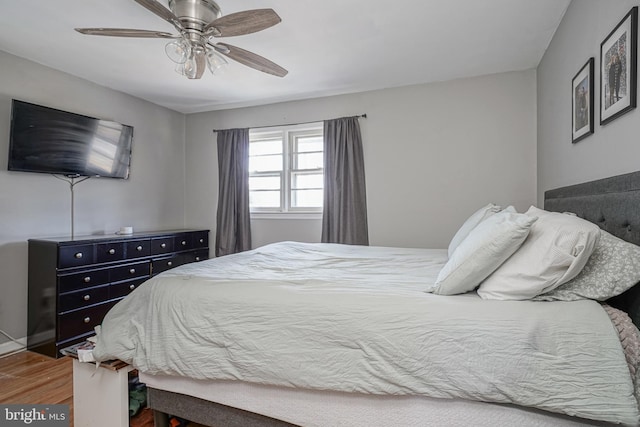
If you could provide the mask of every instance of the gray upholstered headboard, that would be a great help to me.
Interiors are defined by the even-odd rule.
[[[640,171],[547,191],[545,195],[544,209],[551,211],[565,212],[572,212],[585,219],[596,224],[610,233],[626,241],[640,245]],[[640,286],[637,285],[623,294],[609,301],[613,305],[626,311],[632,318],[635,324],[640,327]]]

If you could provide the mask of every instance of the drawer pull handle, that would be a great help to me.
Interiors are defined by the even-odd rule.
[[[83,300],[85,301],[89,301],[91,297],[89,296],[91,295],[86,294],[88,295],[84,295]]]
[[[195,259],[196,261],[200,261],[200,257],[197,256]]]
[[[202,238],[200,239],[199,240],[200,243],[204,243],[204,239]]]
[[[143,246],[141,245],[137,246],[136,249],[137,251],[141,251],[143,250]]]
[[[166,243],[163,243],[159,246],[161,246],[161,248],[166,248]]]
[[[181,240],[181,245],[186,246],[186,244],[187,242],[183,240],[182,242]]]
[[[112,248],[112,250],[111,248],[108,252],[110,255],[114,255],[116,252],[116,250]]]
[[[76,259],[81,259],[83,257],[83,253],[81,252],[76,253],[74,256]]]
[[[136,271],[135,268],[132,268],[128,271],[132,274],[135,274]]]
[[[172,266],[173,265],[172,261],[168,261],[167,264],[168,266]]]
[[[87,324],[91,321],[91,318],[89,317],[85,317],[83,320],[84,323]]]
[[[90,283],[91,281],[91,277],[89,276],[85,276],[87,277],[84,277],[83,281],[86,283]]]
[[[131,284],[129,287],[130,290],[134,290],[135,289],[135,285]]]

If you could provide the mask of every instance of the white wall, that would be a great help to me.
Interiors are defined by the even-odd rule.
[[[599,114],[600,44],[637,2],[628,0],[607,1],[595,0],[579,0],[571,3],[537,70],[538,116],[538,201],[542,202],[545,190],[639,170],[640,144],[638,140],[640,129],[639,113],[636,109],[603,126],[599,126]],[[575,144],[571,144],[571,80],[590,57],[595,57],[595,133]]]
[[[12,98],[78,113],[118,121],[134,126],[134,138],[130,180],[91,179],[76,186],[76,234],[114,233],[121,225],[131,225],[138,230],[170,229],[184,227],[184,149],[185,119],[183,115],[130,96],[111,90],[0,51],[0,293],[0,328],[17,338],[25,337],[27,326],[27,239],[35,237],[61,236],[70,234],[70,193],[68,184],[47,175],[6,171],[8,154]],[[0,346],[7,340],[0,336]]]
[[[188,115],[186,137],[187,223],[214,230],[217,198],[217,160],[215,139],[212,129],[254,127],[312,121],[366,113],[368,119],[360,119],[365,153],[370,244],[375,245],[418,247],[446,247],[454,232],[469,214],[490,201],[501,204],[513,204],[521,211],[536,201],[536,73],[529,70],[437,83],[256,107]],[[253,222],[254,247],[277,240],[319,241],[320,221],[283,221],[263,220]]]

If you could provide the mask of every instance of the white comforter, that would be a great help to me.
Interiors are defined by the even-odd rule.
[[[594,301],[564,302],[492,301],[479,299],[476,294],[448,297],[424,293],[427,284],[431,284],[446,261],[445,250],[406,249],[318,244],[278,243],[247,252],[183,266],[154,277],[115,306],[104,319],[94,354],[98,360],[118,358],[147,373],[185,376],[198,379],[220,379],[313,389],[380,394],[406,394],[464,398],[492,402],[513,403],[581,417],[635,425],[640,421],[631,378],[617,335],[605,311]]]

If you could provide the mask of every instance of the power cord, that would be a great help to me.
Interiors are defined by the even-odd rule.
[[[20,345],[20,349],[18,349],[2,355],[0,355],[0,359],[17,353],[24,350],[24,344],[22,343],[17,339],[13,337],[4,331],[0,329],[0,333],[16,344]]]

